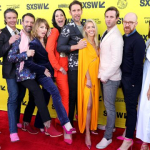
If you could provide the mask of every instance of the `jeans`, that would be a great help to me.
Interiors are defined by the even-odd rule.
[[[58,90],[58,89],[51,78],[50,77],[42,76],[38,78],[39,85],[40,83],[46,91],[47,90],[52,96],[54,106],[56,110],[57,114],[62,126],[66,124],[68,121],[69,123],[69,119],[68,119],[66,111],[63,105],[62,104],[62,103],[59,91]]]
[[[10,133],[17,133],[17,110],[18,102],[18,98],[22,98],[23,100],[25,93],[25,92],[24,88],[20,89],[18,87],[18,83],[17,83],[15,78],[13,79],[6,79],[8,92],[9,95],[7,105],[8,112],[9,128]]]
[[[107,139],[111,139],[112,137],[113,130],[115,123],[116,116],[115,103],[117,91],[118,87],[119,87],[120,81],[115,81],[109,80],[105,83],[103,83],[103,90],[104,100],[104,104],[106,109],[107,115],[107,119],[106,130],[104,134],[104,137]]]

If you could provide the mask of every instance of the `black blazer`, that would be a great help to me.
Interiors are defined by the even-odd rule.
[[[14,78],[15,78],[15,72],[16,70],[15,63],[12,63],[8,62],[7,58],[9,50],[11,49],[12,45],[9,45],[9,40],[11,36],[10,32],[8,30],[6,26],[5,28],[4,28],[0,31],[2,31],[0,34],[0,57],[3,57],[3,65],[2,70],[3,78],[9,79]],[[19,29],[16,30],[20,31]]]

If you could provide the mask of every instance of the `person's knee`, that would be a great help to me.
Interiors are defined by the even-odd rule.
[[[87,111],[91,111],[92,107],[92,105],[90,104],[88,104],[87,109]]]

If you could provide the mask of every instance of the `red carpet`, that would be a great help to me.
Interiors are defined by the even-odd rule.
[[[77,134],[73,135],[73,141],[72,145],[70,145],[66,144],[63,140],[63,136],[55,138],[51,138],[50,136],[47,136],[42,133],[38,133],[37,135],[32,135],[27,132],[25,132],[20,129],[18,129],[18,133],[20,138],[20,141],[15,143],[11,143],[10,140],[9,136],[8,123],[8,119],[7,112],[1,111],[0,112],[0,132],[1,130],[0,139],[0,145],[2,150],[46,150],[69,150],[67,149],[74,150],[88,150],[84,143],[84,138],[85,138],[84,134],[80,134],[78,130]],[[106,148],[103,150],[116,150],[121,144],[123,142],[118,140],[115,138],[123,133],[123,129],[117,128],[116,131],[113,136],[113,142]],[[104,131],[99,130],[99,135],[91,135],[92,145],[91,150],[96,150],[95,145],[100,141],[103,136]],[[140,150],[140,148],[141,144],[137,144],[136,141],[133,147],[133,150]],[[77,122],[75,122],[75,126],[77,129]],[[32,122],[31,124],[33,124],[34,120],[34,116]],[[57,124],[57,128],[59,128],[60,130],[60,128]],[[22,119],[22,114],[21,116],[21,121]],[[137,140],[136,138],[135,141]]]

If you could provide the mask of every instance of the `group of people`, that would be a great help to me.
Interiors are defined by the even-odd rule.
[[[115,124],[116,113],[115,106],[116,93],[119,86],[121,84],[123,91],[126,107],[127,114],[126,123],[126,128],[122,136],[117,137],[124,142],[117,150],[127,150],[131,147],[132,149],[135,127],[137,138],[140,138],[143,142],[140,150],[148,150],[148,143],[150,143],[149,109],[150,89],[149,69],[150,65],[150,40],[147,41],[146,45],[141,35],[136,31],[137,21],[137,16],[134,12],[126,14],[123,21],[123,25],[125,34],[122,36],[116,24],[119,18],[119,11],[114,7],[107,8],[104,15],[107,29],[102,36],[99,45],[98,38],[98,32],[96,24],[92,19],[87,19],[84,25],[80,22],[82,11],[82,3],[76,0],[69,4],[69,11],[72,18],[70,23],[66,24],[66,17],[65,12],[61,9],[56,9],[53,14],[52,19],[53,28],[51,31],[47,21],[42,18],[35,19],[34,14],[27,13],[22,16],[22,31],[16,28],[18,14],[16,10],[12,9],[5,10],[4,15],[5,28],[1,30],[0,37],[0,57],[3,57],[3,68],[2,70],[3,76],[6,80],[9,96],[7,105],[9,124],[10,138],[11,142],[15,142],[19,140],[17,128],[22,128],[22,130],[27,131],[32,134],[37,134],[38,132],[30,126],[32,114],[36,105],[38,109],[34,126],[40,129],[40,131],[52,137],[64,136],[64,141],[70,145],[72,142],[72,134],[76,133],[76,129],[73,126],[74,112],[77,107],[76,116],[78,119],[78,126],[81,133],[85,132],[85,143],[87,148],[91,149],[91,141],[90,132],[94,133],[97,129],[99,95],[99,91],[102,90],[104,102],[107,113],[107,119],[106,130],[102,139],[95,147],[99,149],[105,149],[112,141],[113,131]],[[60,123],[64,130],[64,134],[60,132],[53,126],[47,106],[49,102],[50,95],[52,96],[53,102],[57,115],[55,122]],[[25,95],[26,89],[29,89],[29,101],[25,109],[23,120],[23,124],[19,123],[21,103]],[[139,96],[140,95],[138,110],[138,115],[136,110]],[[145,60],[143,75],[143,66],[144,56]],[[145,48],[147,52],[145,56]],[[54,82],[56,80],[56,86]],[[150,38],[150,29],[149,36]]]

